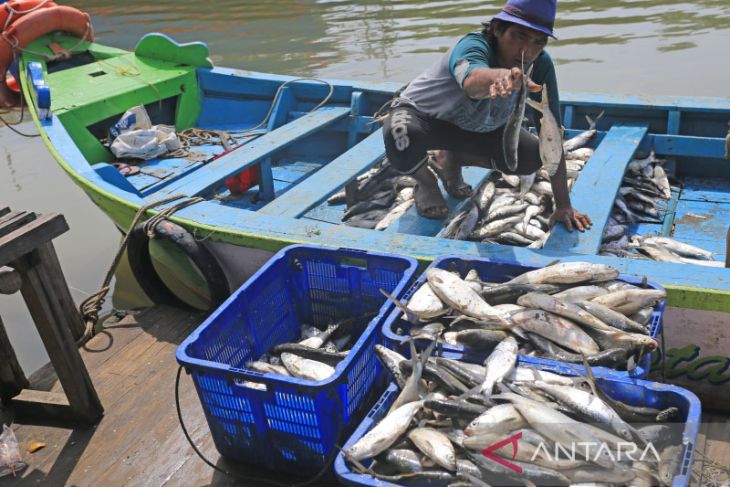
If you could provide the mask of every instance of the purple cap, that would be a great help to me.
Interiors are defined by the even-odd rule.
[[[553,38],[557,39],[553,32],[554,23],[556,15],[557,5],[557,0],[508,0],[501,12],[493,18],[514,23],[542,32]]]

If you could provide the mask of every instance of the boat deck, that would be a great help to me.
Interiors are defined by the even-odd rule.
[[[68,425],[27,423],[17,419],[14,429],[22,449],[23,459],[30,465],[16,477],[0,479],[0,487],[43,484],[52,485],[144,485],[148,486],[199,485],[236,485],[235,481],[214,470],[200,460],[188,444],[178,424],[174,400],[175,376],[178,366],[175,360],[175,349],[203,318],[199,315],[167,307],[154,307],[110,325],[82,350],[82,355],[106,411],[103,419],[94,427],[78,427],[71,429]],[[730,463],[730,416],[703,411],[703,425],[696,447],[693,485],[727,486]],[[183,373],[180,390],[183,416],[193,439],[208,458],[219,467],[231,469],[231,465],[222,460],[213,445],[192,381]],[[55,375],[44,367],[31,378],[37,388],[59,390]],[[46,447],[32,454],[27,452],[28,445],[33,441],[47,443]],[[268,484],[247,482],[249,486],[263,486]],[[323,481],[316,485],[329,485]]]

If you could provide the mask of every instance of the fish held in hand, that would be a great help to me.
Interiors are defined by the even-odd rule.
[[[527,102],[530,106],[542,114],[539,135],[539,151],[543,166],[550,177],[555,176],[563,156],[563,132],[549,106],[547,84],[543,84],[542,97],[540,104],[528,98]]]

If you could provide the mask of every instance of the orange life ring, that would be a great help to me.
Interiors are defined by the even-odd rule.
[[[6,74],[9,66],[12,62],[17,51],[25,47],[35,39],[55,31],[62,31],[93,42],[94,36],[93,29],[91,25],[89,15],[72,7],[64,6],[54,6],[47,8],[41,8],[25,15],[12,22],[0,39],[0,104],[8,107],[16,105],[19,97],[9,89],[6,83]]]
[[[37,8],[38,10],[57,6],[57,4],[51,1],[47,1],[43,3],[46,0],[13,0],[0,6],[0,31],[4,28],[12,12],[12,17],[10,20],[10,24],[11,24],[23,16],[30,14]]]

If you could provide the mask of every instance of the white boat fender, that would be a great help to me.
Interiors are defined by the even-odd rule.
[[[209,311],[216,309],[222,302],[230,296],[231,291],[224,272],[216,258],[202,243],[197,241],[186,229],[169,221],[165,220],[154,226],[153,238],[167,240],[185,253],[190,260],[201,273],[208,287],[211,297]],[[149,237],[148,226],[145,221],[136,226],[130,234],[127,249],[129,262],[133,275],[144,292],[155,304],[164,304],[182,307],[189,307],[168,288],[159,276],[152,263],[149,250]]]

